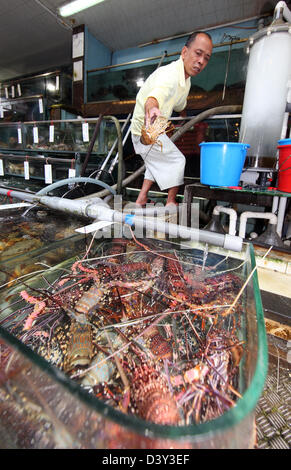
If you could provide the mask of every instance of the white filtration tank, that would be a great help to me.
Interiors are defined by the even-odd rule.
[[[254,166],[259,166],[259,157],[276,157],[278,141],[281,137],[288,92],[291,85],[291,23],[281,23],[269,27],[255,33],[249,40],[250,53],[243,106],[240,133],[240,142],[246,143],[250,145],[248,156],[255,157]]]

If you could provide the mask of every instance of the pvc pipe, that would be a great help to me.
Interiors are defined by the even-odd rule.
[[[58,181],[42,189],[35,194],[38,195],[42,195],[48,193],[48,192],[65,185],[80,182],[92,183],[93,184],[98,185],[104,188],[110,192],[111,194],[116,195],[116,190],[111,187],[107,184],[102,181],[86,177],[76,177],[74,178],[69,178]]]
[[[224,206],[219,205],[214,208],[213,213],[214,215],[218,215],[222,212],[228,214],[229,216],[229,233],[230,235],[234,235],[236,234],[236,230],[237,214],[235,210],[231,208],[224,207]]]
[[[145,228],[151,230],[155,230],[159,232],[168,234],[173,237],[209,243],[218,246],[236,251],[241,251],[242,247],[242,239],[238,237],[226,234],[224,235],[209,231],[186,227],[184,226],[166,222],[157,218],[153,219],[127,214],[97,205],[92,205],[86,209],[86,214],[90,217],[108,221],[124,223],[139,228]]]
[[[272,213],[276,213],[276,212],[278,208],[279,198],[278,196],[274,196],[273,198],[272,209]]]
[[[225,235],[205,230],[201,230],[171,223],[166,222],[157,218],[153,219],[132,215],[132,220],[120,213],[114,213],[114,221],[120,221],[121,216],[123,222],[133,225],[137,228],[143,228],[167,234],[175,238],[207,243],[211,244],[235,251],[241,251],[242,247],[242,239],[238,237],[226,234]]]
[[[33,194],[25,192],[14,190],[2,188],[0,188],[0,194],[5,196],[22,200],[30,202],[37,202],[40,198],[41,197],[37,196],[33,193]]]
[[[291,23],[291,12],[287,6],[286,2],[284,1],[279,1],[276,6],[274,11],[273,20],[276,20],[281,18],[282,15],[287,21]]]
[[[72,214],[99,220],[123,223],[140,228],[144,228],[168,234],[174,237],[208,243],[235,251],[241,251],[243,239],[236,236],[219,234],[214,232],[192,228],[165,222],[157,218],[151,219],[129,214],[111,209],[103,200],[97,197],[93,198],[71,200],[66,198],[46,196],[47,195],[34,195],[18,191],[5,190],[0,187],[0,194],[4,194],[16,198],[37,202],[51,208]]]
[[[29,203],[16,203],[14,204],[10,204],[0,205],[0,211],[5,210],[20,208],[26,207],[30,207],[33,205]]]
[[[44,195],[40,197],[39,202],[47,207],[64,212],[76,215],[76,216],[91,217],[88,213],[92,205],[95,209],[96,213],[96,219],[101,213],[101,216],[106,214],[105,209],[108,209],[107,204],[99,198],[84,199],[81,201],[76,199],[72,200],[65,198]],[[107,219],[101,219],[104,220],[109,220]],[[109,209],[111,211],[113,209]]]
[[[157,218],[153,219],[133,215],[111,209],[100,199],[95,200],[91,199],[84,200],[71,200],[63,198],[44,196],[40,198],[40,203],[52,208],[77,215],[104,221],[123,223],[142,229],[156,230],[156,231],[168,234],[173,237],[208,243],[235,251],[241,251],[242,247],[242,239],[236,236],[219,234],[214,232],[192,228],[165,222]]]
[[[256,212],[246,211],[241,214],[240,219],[239,238],[240,236],[243,240],[245,238],[246,226],[247,220],[250,218],[265,219],[269,219],[269,223],[275,225],[277,224],[277,217],[276,215],[272,213],[262,212]]]
[[[287,201],[287,197],[280,197],[279,207],[278,210],[278,214],[277,219],[278,217],[277,228],[277,232],[280,237],[282,236],[282,232],[285,214],[286,207]]]
[[[131,209],[130,204],[124,206],[123,211],[127,213],[133,213],[136,215],[145,216],[156,216],[163,215],[168,214],[166,215],[177,213],[179,207],[175,205],[163,206],[149,204],[148,207],[142,208],[143,207],[137,208],[132,207]]]

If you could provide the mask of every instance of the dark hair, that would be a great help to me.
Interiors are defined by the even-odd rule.
[[[190,47],[190,46],[195,40],[198,34],[203,34],[207,36],[210,40],[212,43],[212,39],[211,37],[207,32],[201,31],[197,31],[193,33],[188,37],[188,38],[185,44],[186,47]]]

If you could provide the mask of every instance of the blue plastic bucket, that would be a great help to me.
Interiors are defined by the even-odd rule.
[[[240,176],[244,165],[247,149],[251,146],[243,143],[223,142],[204,142],[199,144],[201,148],[200,161],[200,180],[202,184],[214,186],[237,186],[240,180]]]
[[[281,145],[291,145],[291,138],[285,138],[287,139],[282,139],[278,141],[278,144]]]

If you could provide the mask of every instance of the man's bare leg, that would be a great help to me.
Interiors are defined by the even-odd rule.
[[[142,187],[138,197],[135,204],[144,205],[147,203],[148,193],[153,183],[153,181],[146,179],[144,179]]]
[[[177,186],[168,189],[168,196],[166,204],[166,206],[170,204],[173,204],[178,205],[176,201],[176,196],[178,192],[179,186]]]

